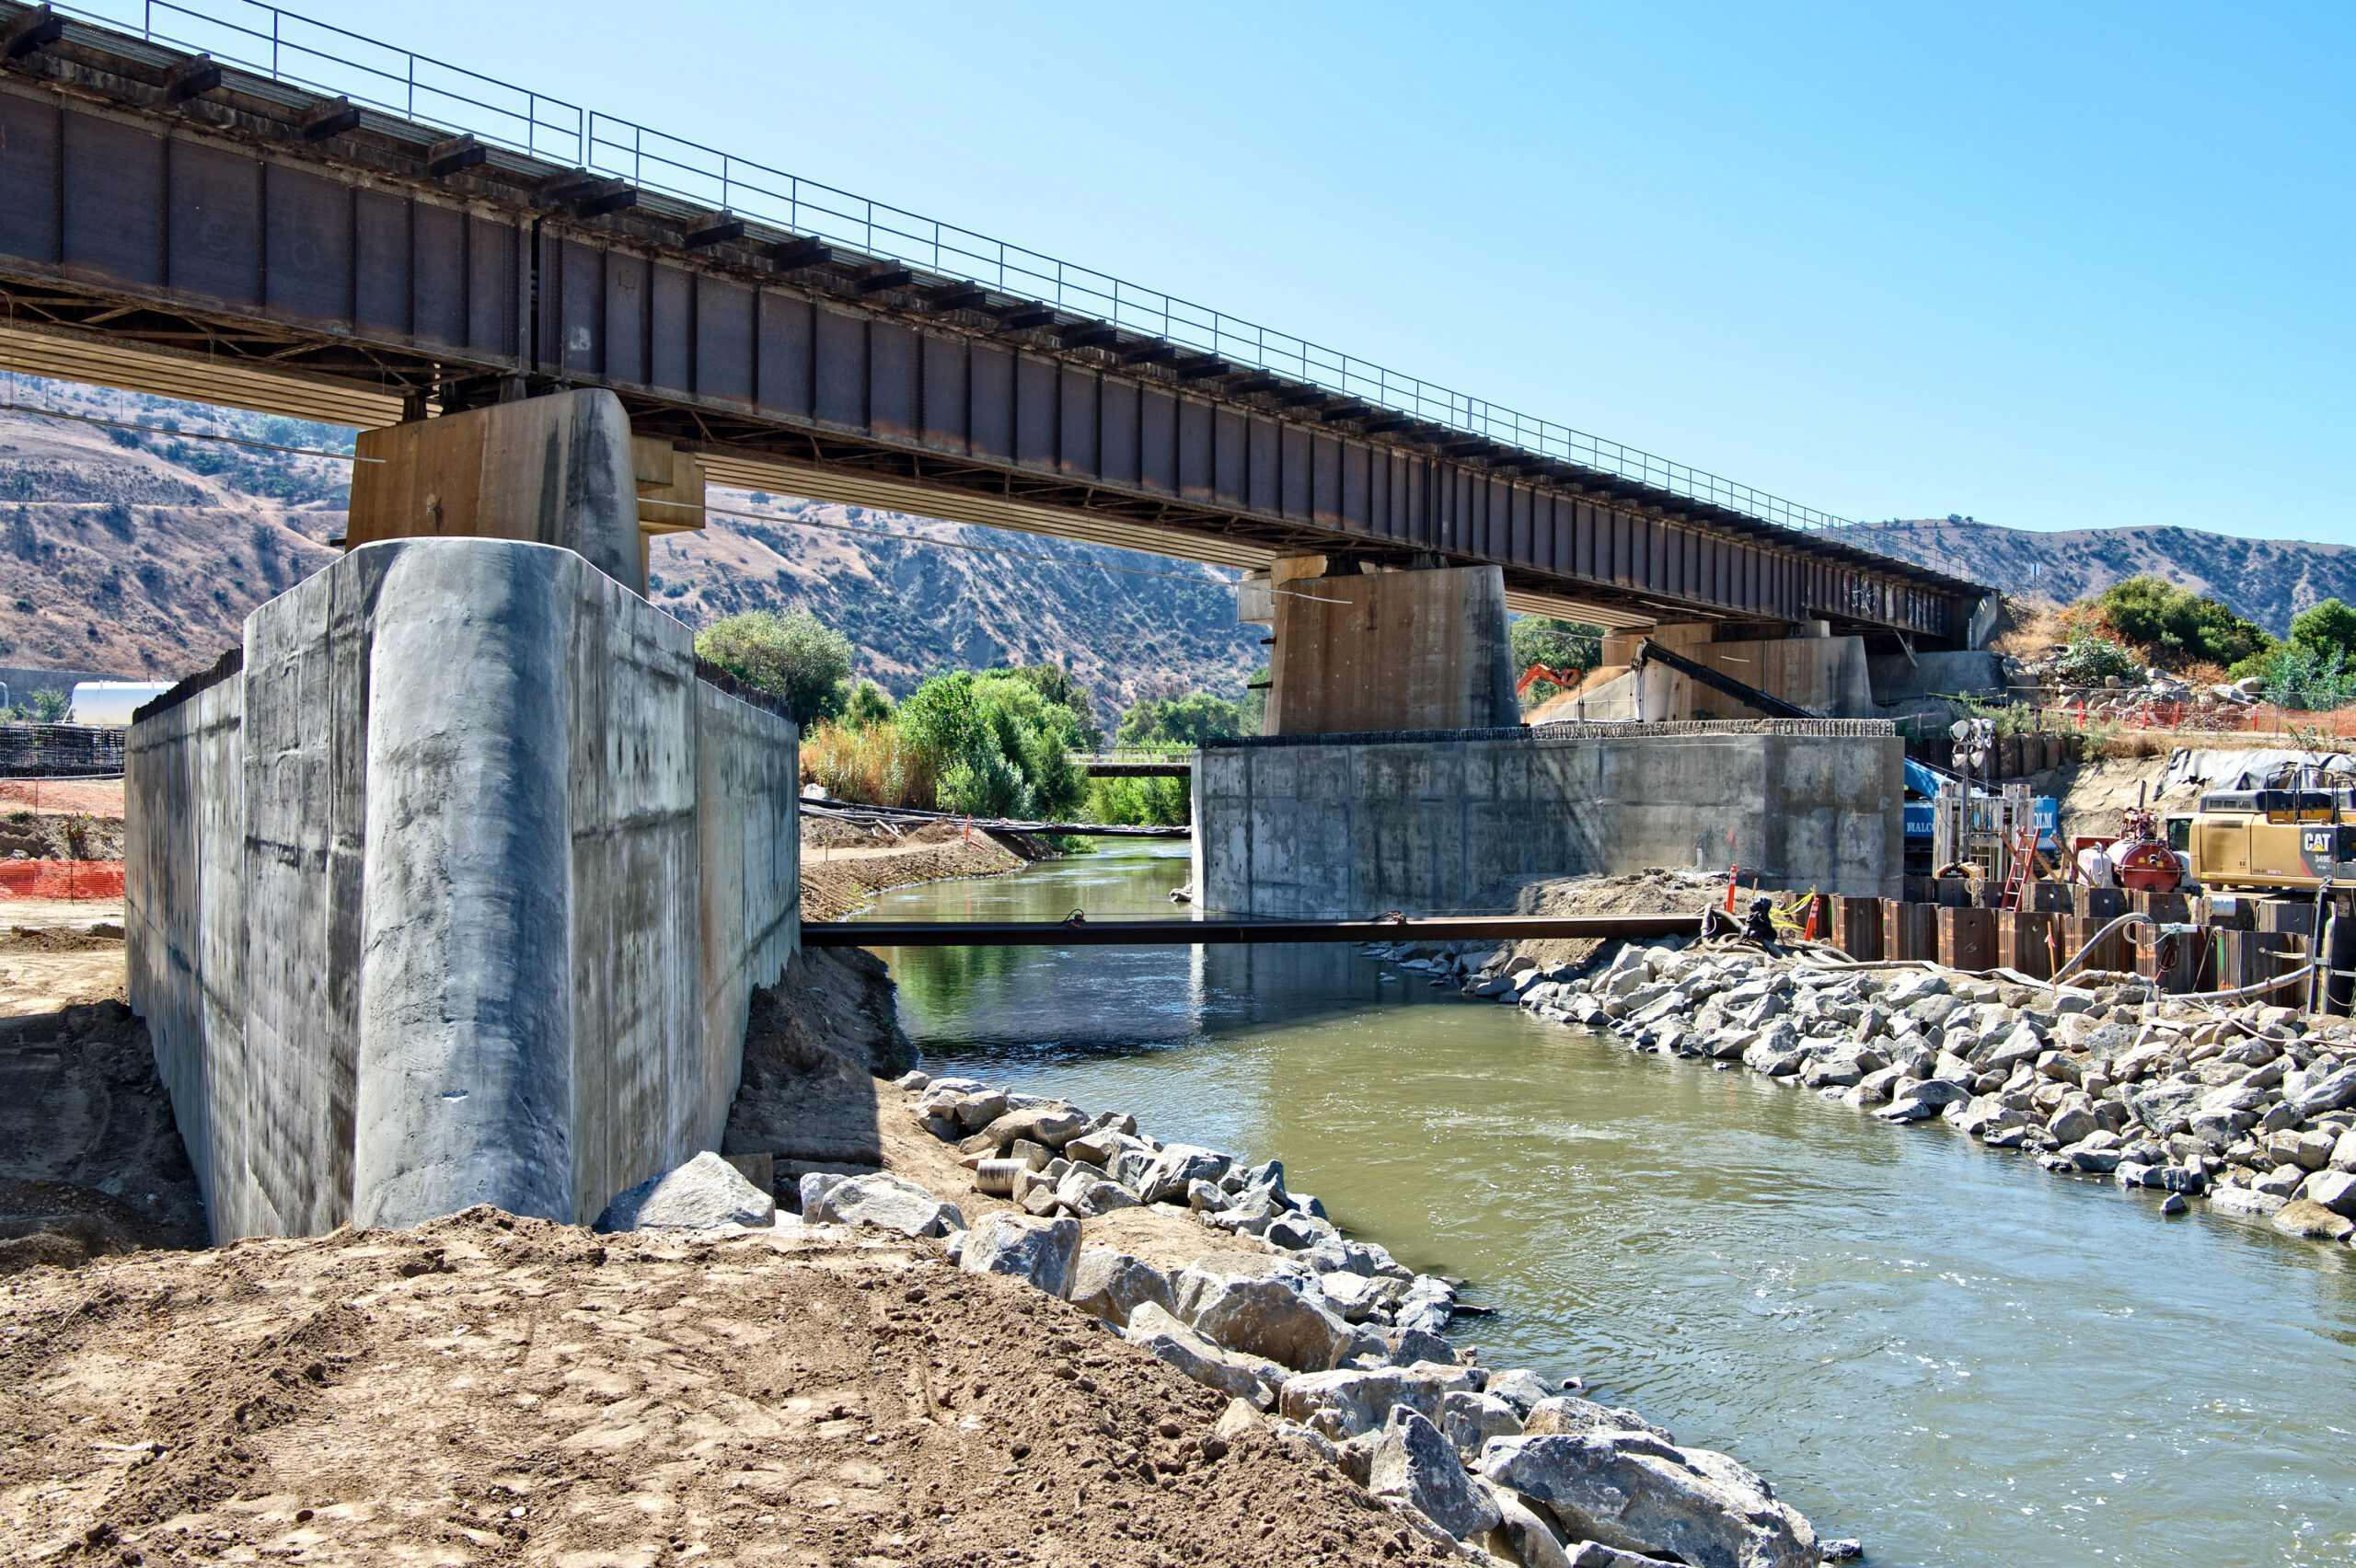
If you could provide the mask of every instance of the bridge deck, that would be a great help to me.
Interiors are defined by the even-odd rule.
[[[464,98],[419,91],[450,69],[393,50],[394,74],[350,64],[365,41],[260,6],[269,34],[164,38],[205,6],[174,7],[157,37],[42,19],[0,0],[11,53],[0,85],[0,365],[347,421],[368,397],[418,414],[559,386],[613,389],[641,432],[687,444],[721,481],[1248,566],[1297,551],[1368,564],[1497,564],[1513,605],[1627,626],[1658,619],[1808,620],[1939,642],[1967,641],[1983,587],[1845,545],[1823,517],[1759,492],[1289,340],[1298,354],[1271,355],[1260,328],[1199,312],[1160,294],[1149,324],[1129,310],[1130,286],[1095,276],[1102,300],[1061,292],[1081,271],[989,241],[995,271],[975,282],[976,237],[735,159],[703,202],[658,189],[707,150],[478,77],[474,92],[510,91],[535,119],[507,147]],[[558,111],[572,130],[550,152],[542,114]],[[1023,297],[1051,273],[1056,299]],[[781,213],[757,210],[785,182]]]

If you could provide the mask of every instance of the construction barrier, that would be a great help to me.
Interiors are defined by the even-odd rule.
[[[124,894],[124,867],[121,861],[67,860],[0,861],[0,901],[15,899],[120,901]]]

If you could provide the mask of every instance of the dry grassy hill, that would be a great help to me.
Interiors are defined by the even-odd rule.
[[[1045,661],[1061,664],[1095,693],[1107,719],[1138,698],[1204,687],[1235,695],[1262,657],[1258,628],[1235,623],[1233,596],[1208,568],[1125,552],[793,499],[715,491],[713,504],[754,514],[657,543],[653,553],[653,602],[691,625],[742,609],[808,607],[849,634],[860,651],[860,671],[901,694],[935,670]],[[202,668],[238,639],[242,619],[256,605],[329,562],[343,528],[349,464],[208,441],[118,431],[0,410],[0,666],[70,669],[169,678]],[[345,430],[11,376],[16,400],[132,422],[223,432],[287,446],[349,449]],[[1023,554],[987,553],[845,531],[846,527],[910,533]],[[1095,571],[1089,560],[1157,574]]]
[[[2066,604],[2134,575],[2150,573],[2223,602],[2278,635],[2287,635],[2291,617],[2326,598],[2356,603],[2356,550],[2345,546],[2243,538],[2172,526],[2035,532],[1969,521],[1918,520],[1854,525],[1840,531],[1843,541],[2018,593]]]

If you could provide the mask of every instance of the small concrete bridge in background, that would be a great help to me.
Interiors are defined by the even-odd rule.
[[[1071,754],[1070,759],[1074,766],[1093,778],[1187,778],[1192,774],[1192,751],[1169,752],[1140,749],[1117,749],[1105,752]]]

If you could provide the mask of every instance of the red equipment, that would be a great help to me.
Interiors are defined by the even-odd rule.
[[[1529,687],[1539,680],[1545,680],[1566,691],[1576,689],[1581,677],[1580,673],[1557,671],[1541,663],[1532,663],[1518,681],[1516,690],[1518,698],[1526,695]]]

